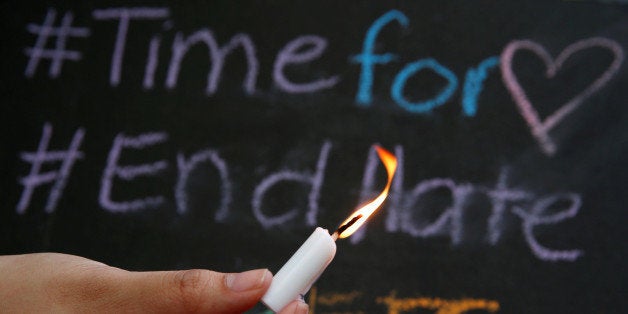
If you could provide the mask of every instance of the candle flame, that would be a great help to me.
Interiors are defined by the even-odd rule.
[[[385,187],[378,197],[357,210],[352,214],[341,224],[336,233],[338,238],[346,238],[352,234],[364,224],[371,214],[375,212],[384,202],[388,195],[392,180],[397,167],[397,158],[390,152],[376,145],[374,147],[381,161],[386,169],[387,175],[387,182]]]

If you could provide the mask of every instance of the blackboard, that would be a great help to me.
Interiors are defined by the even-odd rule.
[[[386,181],[371,145],[379,144],[396,154],[400,162],[388,201],[360,232],[338,243],[337,256],[307,297],[314,313],[618,313],[628,311],[626,299],[628,148],[628,98],[625,53],[628,42],[628,11],[624,1],[471,1],[156,1],[141,4],[121,1],[9,1],[1,3],[2,27],[0,99],[2,128],[0,234],[0,254],[54,251],[80,255],[131,270],[206,268],[227,272],[263,267],[276,271],[317,226],[334,230],[359,204],[375,195]]]

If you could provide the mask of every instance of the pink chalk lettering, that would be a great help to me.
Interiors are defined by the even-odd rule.
[[[506,46],[501,55],[501,69],[503,81],[509,91],[521,114],[531,129],[531,133],[539,143],[544,153],[549,156],[555,155],[557,148],[556,144],[549,134],[552,129],[583,103],[586,99],[606,85],[611,78],[617,73],[623,61],[624,55],[621,45],[610,39],[595,37],[576,42],[565,48],[554,61],[544,47],[530,40],[519,40],[513,41]],[[613,60],[606,70],[585,89],[576,95],[551,114],[542,120],[520,84],[513,70],[513,58],[517,51],[526,50],[533,52],[543,61],[546,67],[546,78],[553,78],[560,69],[566,60],[579,51],[593,48],[600,48],[609,50],[613,55]]]

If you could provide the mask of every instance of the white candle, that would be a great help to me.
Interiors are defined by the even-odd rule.
[[[326,229],[318,227],[312,234],[275,275],[267,292],[262,298],[262,302],[273,311],[278,312],[290,303],[306,293],[332,260],[336,252],[335,240],[349,236],[357,230],[375,210],[381,206],[388,194],[397,165],[397,158],[392,154],[379,146],[375,146],[375,150],[386,169],[388,175],[388,179],[385,187],[378,197],[357,210],[344,221],[332,236]]]
[[[278,312],[291,302],[308,292],[310,288],[322,273],[332,260],[336,252],[336,245],[334,240],[327,230],[322,228],[318,227],[275,275],[271,284],[268,290],[262,299],[262,302],[273,311]]]

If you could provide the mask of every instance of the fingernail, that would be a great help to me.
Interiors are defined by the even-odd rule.
[[[239,292],[255,289],[261,287],[265,279],[271,273],[266,269],[260,269],[256,270],[253,270],[240,273],[232,273],[227,275],[225,279],[226,286],[234,291]]]
[[[298,302],[298,304],[295,310],[294,314],[307,314],[309,311],[309,307],[307,303],[300,301],[302,302]]]

